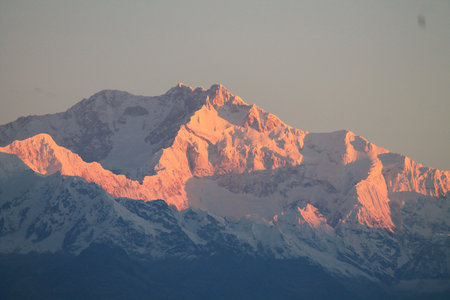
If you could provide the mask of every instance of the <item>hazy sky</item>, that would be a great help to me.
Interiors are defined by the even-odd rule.
[[[160,95],[179,82],[194,86],[208,87],[214,83],[221,83],[248,103],[253,103],[275,114],[291,126],[314,132],[348,129],[391,151],[404,154],[428,166],[450,170],[450,1],[389,0],[321,1],[265,1],[261,0],[193,1],[117,1],[111,0],[97,1],[44,1],[0,0],[0,123],[4,124],[24,115],[59,112],[103,89],[117,89],[144,95]]]

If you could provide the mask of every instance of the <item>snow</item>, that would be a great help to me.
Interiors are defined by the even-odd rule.
[[[249,194],[234,193],[219,185],[214,180],[203,178],[193,178],[187,182],[186,189],[189,207],[195,207],[209,212],[215,215],[226,217],[228,219],[236,221],[243,217],[253,215],[261,217],[267,220],[272,219],[273,215],[279,213],[282,207],[276,195],[271,195],[267,197],[260,197]]]
[[[102,91],[74,106],[66,113],[21,119],[1,128],[0,167],[1,201],[6,202],[15,197],[21,201],[15,209],[0,211],[6,233],[0,237],[0,252],[58,251],[64,248],[63,242],[77,223],[82,220],[81,232],[70,245],[71,251],[78,253],[94,241],[111,239],[133,252],[143,255],[165,256],[165,242],[157,238],[171,230],[134,212],[112,197],[151,200],[162,199],[177,208],[163,218],[177,229],[180,237],[199,247],[211,243],[202,233],[207,228],[217,230],[212,236],[230,235],[257,253],[260,245],[275,258],[308,257],[333,272],[356,275],[378,273],[392,276],[395,266],[407,265],[413,258],[416,239],[427,239],[445,253],[445,242],[450,232],[448,194],[450,187],[450,172],[425,167],[405,157],[376,146],[363,138],[347,130],[328,133],[311,133],[290,127],[271,114],[254,105],[249,105],[219,84],[207,90],[200,88],[194,89],[180,84],[158,97],[135,96],[121,91]],[[130,242],[123,230],[131,230],[148,242],[159,241],[162,248],[147,249],[145,244]],[[59,194],[79,199],[72,210],[59,204]],[[37,242],[38,234],[28,228],[51,228],[51,234]],[[48,214],[44,207],[58,206],[58,214]],[[21,214],[27,214],[22,224]],[[91,162],[85,157],[98,158]]]

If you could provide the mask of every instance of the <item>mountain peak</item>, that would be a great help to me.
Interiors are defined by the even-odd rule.
[[[217,109],[218,108],[223,106],[228,103],[234,105],[240,106],[247,105],[239,96],[236,96],[231,93],[221,84],[214,84],[206,91],[207,93],[207,104],[208,102],[212,105]]]
[[[200,87],[194,88],[185,84],[181,82],[180,81],[177,85],[169,89],[166,93],[166,95],[181,94],[179,93],[184,94],[196,92],[204,92],[205,90],[204,88]]]
[[[269,176],[270,170],[278,170],[288,177],[292,176],[291,169],[299,166],[297,172],[306,178],[293,183],[292,187],[298,187],[290,196],[283,191],[278,198],[290,201],[303,190],[307,193],[310,186],[317,185],[333,195],[343,193],[341,198],[350,203],[330,218],[336,223],[346,215],[356,199],[366,210],[354,218],[370,226],[393,228],[392,222],[383,216],[388,215],[389,192],[413,191],[426,195],[445,195],[449,188],[448,174],[426,169],[413,163],[401,165],[397,160],[386,156],[387,150],[378,147],[349,131],[342,131],[326,134],[313,134],[290,127],[275,116],[254,105],[249,105],[231,93],[221,84],[212,85],[209,89],[193,88],[180,83],[160,97],[134,96],[125,92],[105,90],[83,101],[66,113],[30,119],[27,123],[19,122],[3,127],[4,144],[13,143],[7,148],[1,148],[0,152],[15,153],[40,173],[47,174],[58,171],[66,175],[81,176],[102,186],[113,195],[147,200],[162,199],[183,209],[189,205],[188,201],[194,197],[185,188],[196,178],[219,176],[226,183],[228,174],[250,174],[248,178]],[[320,197],[311,203],[320,210],[324,205]],[[230,177],[232,190],[241,184]],[[264,185],[263,194],[269,197],[272,191]],[[34,136],[28,141],[12,142]],[[257,196],[261,191],[256,187],[254,192]],[[87,165],[91,162],[97,162],[102,165]],[[247,193],[254,187],[244,187]],[[320,178],[309,183],[310,178]]]
[[[209,91],[224,91],[228,92],[228,91],[222,84],[218,83],[219,84],[213,84],[209,89]]]
[[[138,96],[115,90],[104,90],[80,102],[64,113],[23,118],[0,127],[0,162],[0,253],[36,251],[77,251],[99,242],[107,242],[143,257],[163,257],[177,253],[190,257],[187,247],[194,253],[224,253],[222,247],[228,245],[233,252],[279,258],[307,258],[338,274],[387,278],[414,273],[422,278],[449,278],[447,264],[449,221],[450,172],[427,168],[404,156],[392,153],[347,130],[324,133],[311,133],[290,127],[275,116],[254,105],[248,105],[219,83],[207,89],[190,87],[180,82],[163,95],[154,97]],[[145,204],[137,199],[146,201],[165,200]],[[31,170],[41,174],[50,176],[35,176]]]
[[[107,100],[127,97],[134,96],[128,92],[119,90],[109,89],[105,89],[96,93],[89,98],[90,99],[102,99]]]
[[[53,174],[61,169],[61,164],[56,158],[60,152],[60,147],[58,147],[51,136],[45,133],[41,133],[24,140],[17,140],[5,147],[0,147],[0,152],[15,154],[20,158],[32,169],[36,172],[43,174]]]

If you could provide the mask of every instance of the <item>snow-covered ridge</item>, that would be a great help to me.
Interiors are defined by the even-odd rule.
[[[77,253],[94,242],[111,241],[130,253],[160,257],[171,255],[175,244],[186,245],[177,255],[193,255],[199,250],[209,252],[214,247],[230,246],[233,250],[279,258],[307,257],[332,271],[347,275],[363,274],[368,278],[375,274],[389,277],[411,273],[448,278],[448,237],[450,233],[449,200],[450,172],[425,167],[406,157],[376,146],[364,138],[345,130],[328,133],[311,133],[290,127],[273,115],[254,105],[250,105],[218,84],[209,89],[193,88],[180,84],[161,96],[155,97],[134,96],[125,92],[106,90],[80,102],[66,112],[52,115],[26,117],[0,127],[0,196],[0,252],[65,251]],[[422,254],[427,253],[425,266],[421,261]]]
[[[0,253],[56,252],[61,251],[77,254],[94,243],[106,243],[120,247],[129,254],[143,258],[172,257],[190,257],[213,253],[218,250],[236,251],[239,255],[245,254],[283,258],[307,257],[327,270],[340,276],[363,276],[371,280],[376,280],[376,276],[393,277],[399,272],[407,272],[411,270],[420,276],[446,276],[445,261],[446,251],[444,234],[450,227],[446,212],[449,208],[448,199],[412,199],[406,205],[407,216],[404,220],[405,233],[397,233],[398,239],[385,230],[355,224],[341,223],[333,228],[317,207],[311,204],[306,205],[294,203],[268,221],[254,215],[245,216],[239,220],[231,221],[194,208],[178,211],[168,206],[164,201],[158,200],[147,202],[123,198],[115,199],[97,185],[88,183],[82,178],[56,174],[43,176],[31,171],[15,155],[0,153]],[[426,256],[427,267],[424,271],[416,256],[428,245],[433,245],[433,256]],[[428,228],[439,229],[429,235],[419,230]]]
[[[42,174],[52,174],[58,171],[64,175],[79,176],[96,183],[116,197],[149,200],[162,199],[180,209],[199,207],[217,215],[237,219],[247,215],[255,215],[269,220],[295,203],[303,207],[310,204],[317,208],[331,226],[341,223],[354,223],[383,228],[393,231],[396,227],[391,214],[391,202],[399,192],[409,192],[442,198],[450,188],[449,172],[426,168],[406,158],[375,146],[365,139],[347,131],[319,134],[305,132],[286,125],[275,116],[254,105],[249,105],[220,85],[214,85],[208,90],[200,88],[195,89],[179,84],[160,97],[136,97],[120,91],[103,91],[73,107],[68,112],[70,116],[85,111],[85,107],[96,113],[96,118],[121,125],[111,151],[103,161],[89,163],[67,148],[60,146],[47,134],[39,134],[22,141],[15,141],[0,151],[15,154],[34,170]],[[165,130],[172,119],[178,120],[172,137],[143,136],[149,132],[136,129],[136,122],[153,123],[154,128]],[[140,172],[140,181],[105,169],[103,165],[120,164],[124,166],[126,162]],[[173,106],[165,118],[149,118],[151,105],[157,107],[157,112],[163,112],[168,103],[173,102]],[[149,152],[151,159],[136,159]],[[16,131],[22,132],[30,126],[23,126]],[[151,145],[160,147],[147,151]],[[165,147],[161,147],[161,140],[165,140]],[[190,113],[183,113],[179,106]]]

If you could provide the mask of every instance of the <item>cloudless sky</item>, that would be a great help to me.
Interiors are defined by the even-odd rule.
[[[297,128],[314,132],[348,129],[391,151],[404,154],[425,165],[450,170],[450,1],[414,0],[295,1],[234,0],[220,1],[204,0],[180,1],[48,0],[0,0],[0,123],[4,124],[24,115],[59,112],[103,89],[116,89],[149,96],[162,94],[179,82],[195,87],[220,83],[249,103],[254,103]]]

